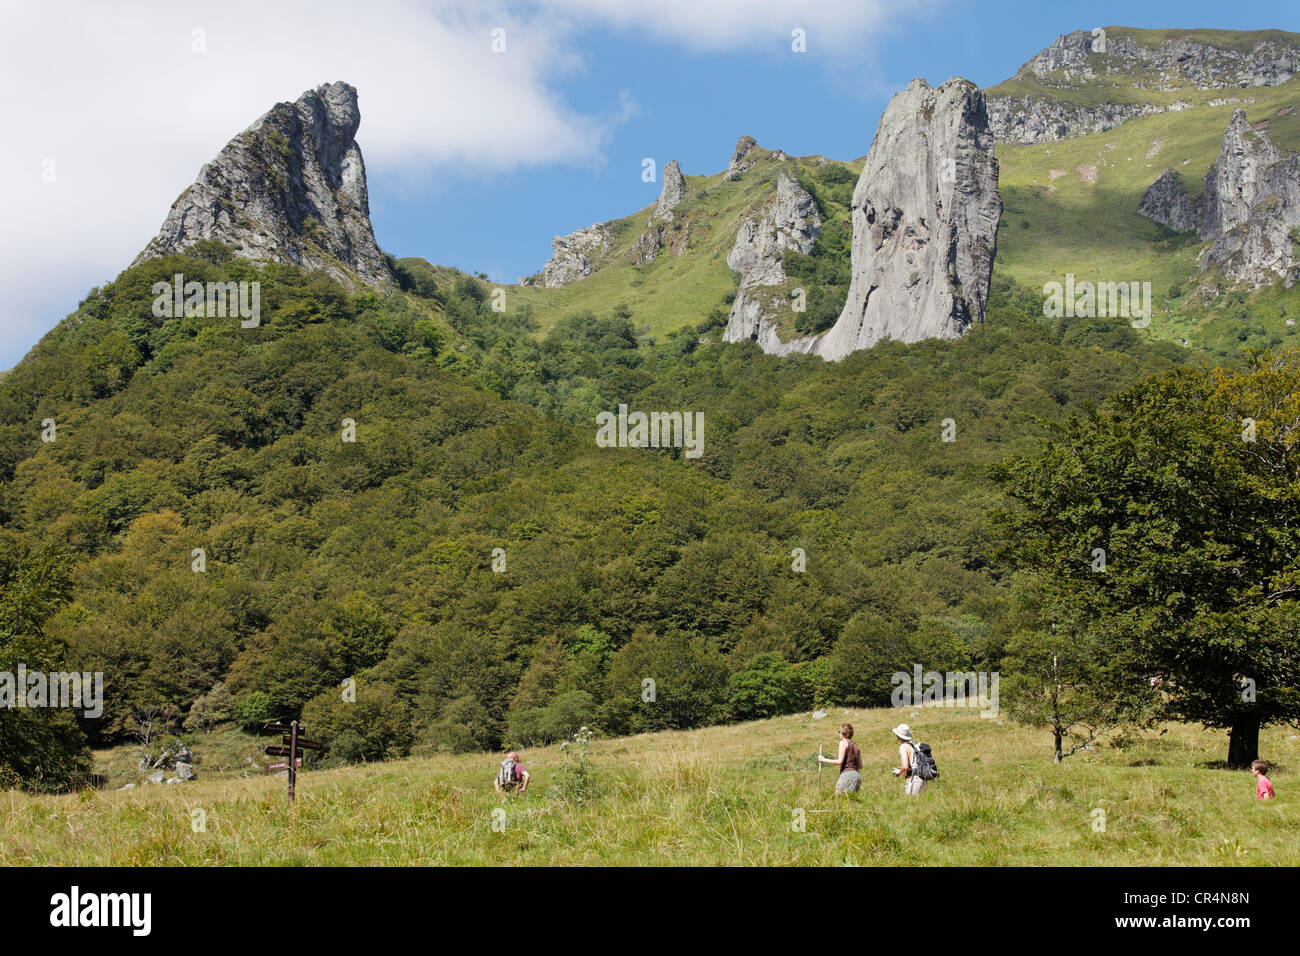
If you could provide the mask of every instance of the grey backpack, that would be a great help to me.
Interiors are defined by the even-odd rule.
[[[497,778],[499,784],[504,788],[512,787],[515,782],[515,768],[516,764],[514,760],[510,758],[506,758],[502,762]]]
[[[932,755],[930,746],[925,743],[912,743],[913,757],[911,771],[913,775],[925,781],[935,780],[939,774],[936,763]]]

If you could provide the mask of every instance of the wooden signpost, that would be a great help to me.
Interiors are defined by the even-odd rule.
[[[263,752],[269,756],[282,756],[290,759],[266,765],[265,770],[269,772],[288,771],[288,799],[293,802],[295,795],[297,769],[303,765],[302,755],[305,749],[322,750],[323,744],[300,737],[299,732],[302,728],[299,722],[295,720],[288,724],[278,723],[267,724],[264,729],[266,733],[282,733],[282,743],[288,746],[269,745],[263,748]]]

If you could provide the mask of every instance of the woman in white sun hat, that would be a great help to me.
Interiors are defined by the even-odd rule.
[[[918,795],[925,785],[926,781],[913,773],[914,757],[911,728],[906,724],[901,724],[892,730],[899,742],[900,766],[892,770],[893,775],[905,777],[905,795]]]

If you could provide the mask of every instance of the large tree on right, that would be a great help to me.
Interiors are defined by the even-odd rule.
[[[1166,691],[1169,716],[1229,730],[1228,766],[1244,767],[1257,757],[1260,727],[1300,721],[1300,350],[1251,353],[1242,371],[1207,368],[1179,369],[1139,384],[1061,423],[1036,452],[1008,460],[993,471],[1016,506],[997,515],[1013,562],[1033,583],[1045,618]]]

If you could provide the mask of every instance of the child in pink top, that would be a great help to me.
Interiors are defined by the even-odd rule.
[[[1256,790],[1257,799],[1265,800],[1274,798],[1274,790],[1271,782],[1266,775],[1270,768],[1268,762],[1263,760],[1255,760],[1252,765],[1252,771],[1257,780]]]

